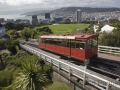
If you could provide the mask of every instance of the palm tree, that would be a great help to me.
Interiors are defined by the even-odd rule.
[[[35,63],[33,62],[35,61],[23,64],[22,69],[23,69],[22,72],[20,72],[18,77],[15,79],[15,84],[14,82],[15,85],[14,86],[15,90],[42,90],[42,88],[48,81],[47,76],[46,78],[46,74],[43,73],[41,69],[39,64],[37,63],[39,62]]]

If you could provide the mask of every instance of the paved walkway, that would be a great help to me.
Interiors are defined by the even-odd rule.
[[[113,60],[120,61],[120,56],[117,56],[109,54],[98,53],[98,57],[105,58],[111,60]]]

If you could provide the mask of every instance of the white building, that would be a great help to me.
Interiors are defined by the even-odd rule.
[[[99,25],[94,25],[93,29],[94,27],[94,32],[96,33],[99,27]]]
[[[113,30],[116,28],[109,25],[106,25],[101,28],[101,32],[105,32],[104,31],[109,33],[113,31]]]

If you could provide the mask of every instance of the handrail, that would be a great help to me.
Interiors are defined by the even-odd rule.
[[[115,47],[105,46],[100,46],[99,44],[98,48],[98,52],[101,53],[109,54],[116,55],[120,56],[120,48],[119,47]]]
[[[105,90],[104,88],[106,88],[106,90],[108,90],[109,90],[109,86],[112,86],[120,89],[120,85],[116,83],[106,80],[100,77],[94,75],[84,70],[82,70],[79,68],[72,66],[65,62],[63,62],[57,59],[52,57],[40,52],[25,45],[20,44],[20,47],[28,51],[37,55],[41,57],[47,61],[58,67],[58,69],[61,69],[69,73],[69,75],[72,75],[78,78],[79,78],[85,82],[85,81],[91,84],[92,84],[97,87],[102,88],[104,90]],[[81,78],[81,74],[84,75],[86,76],[84,77],[83,75]],[[52,62],[57,62],[57,66],[55,63]],[[65,65],[65,67],[62,67],[62,65]],[[96,84],[96,82],[100,84],[98,85]],[[100,85],[102,85],[102,87],[99,86]],[[105,87],[103,88],[103,85]],[[50,59],[47,59],[48,58]],[[83,84],[84,86],[84,83]]]

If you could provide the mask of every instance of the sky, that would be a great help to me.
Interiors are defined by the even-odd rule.
[[[63,7],[75,6],[84,7],[119,7],[120,9],[120,4],[119,6],[120,0],[0,0],[0,15],[11,14],[18,14],[18,13],[20,14],[33,11],[42,10],[50,10]]]

